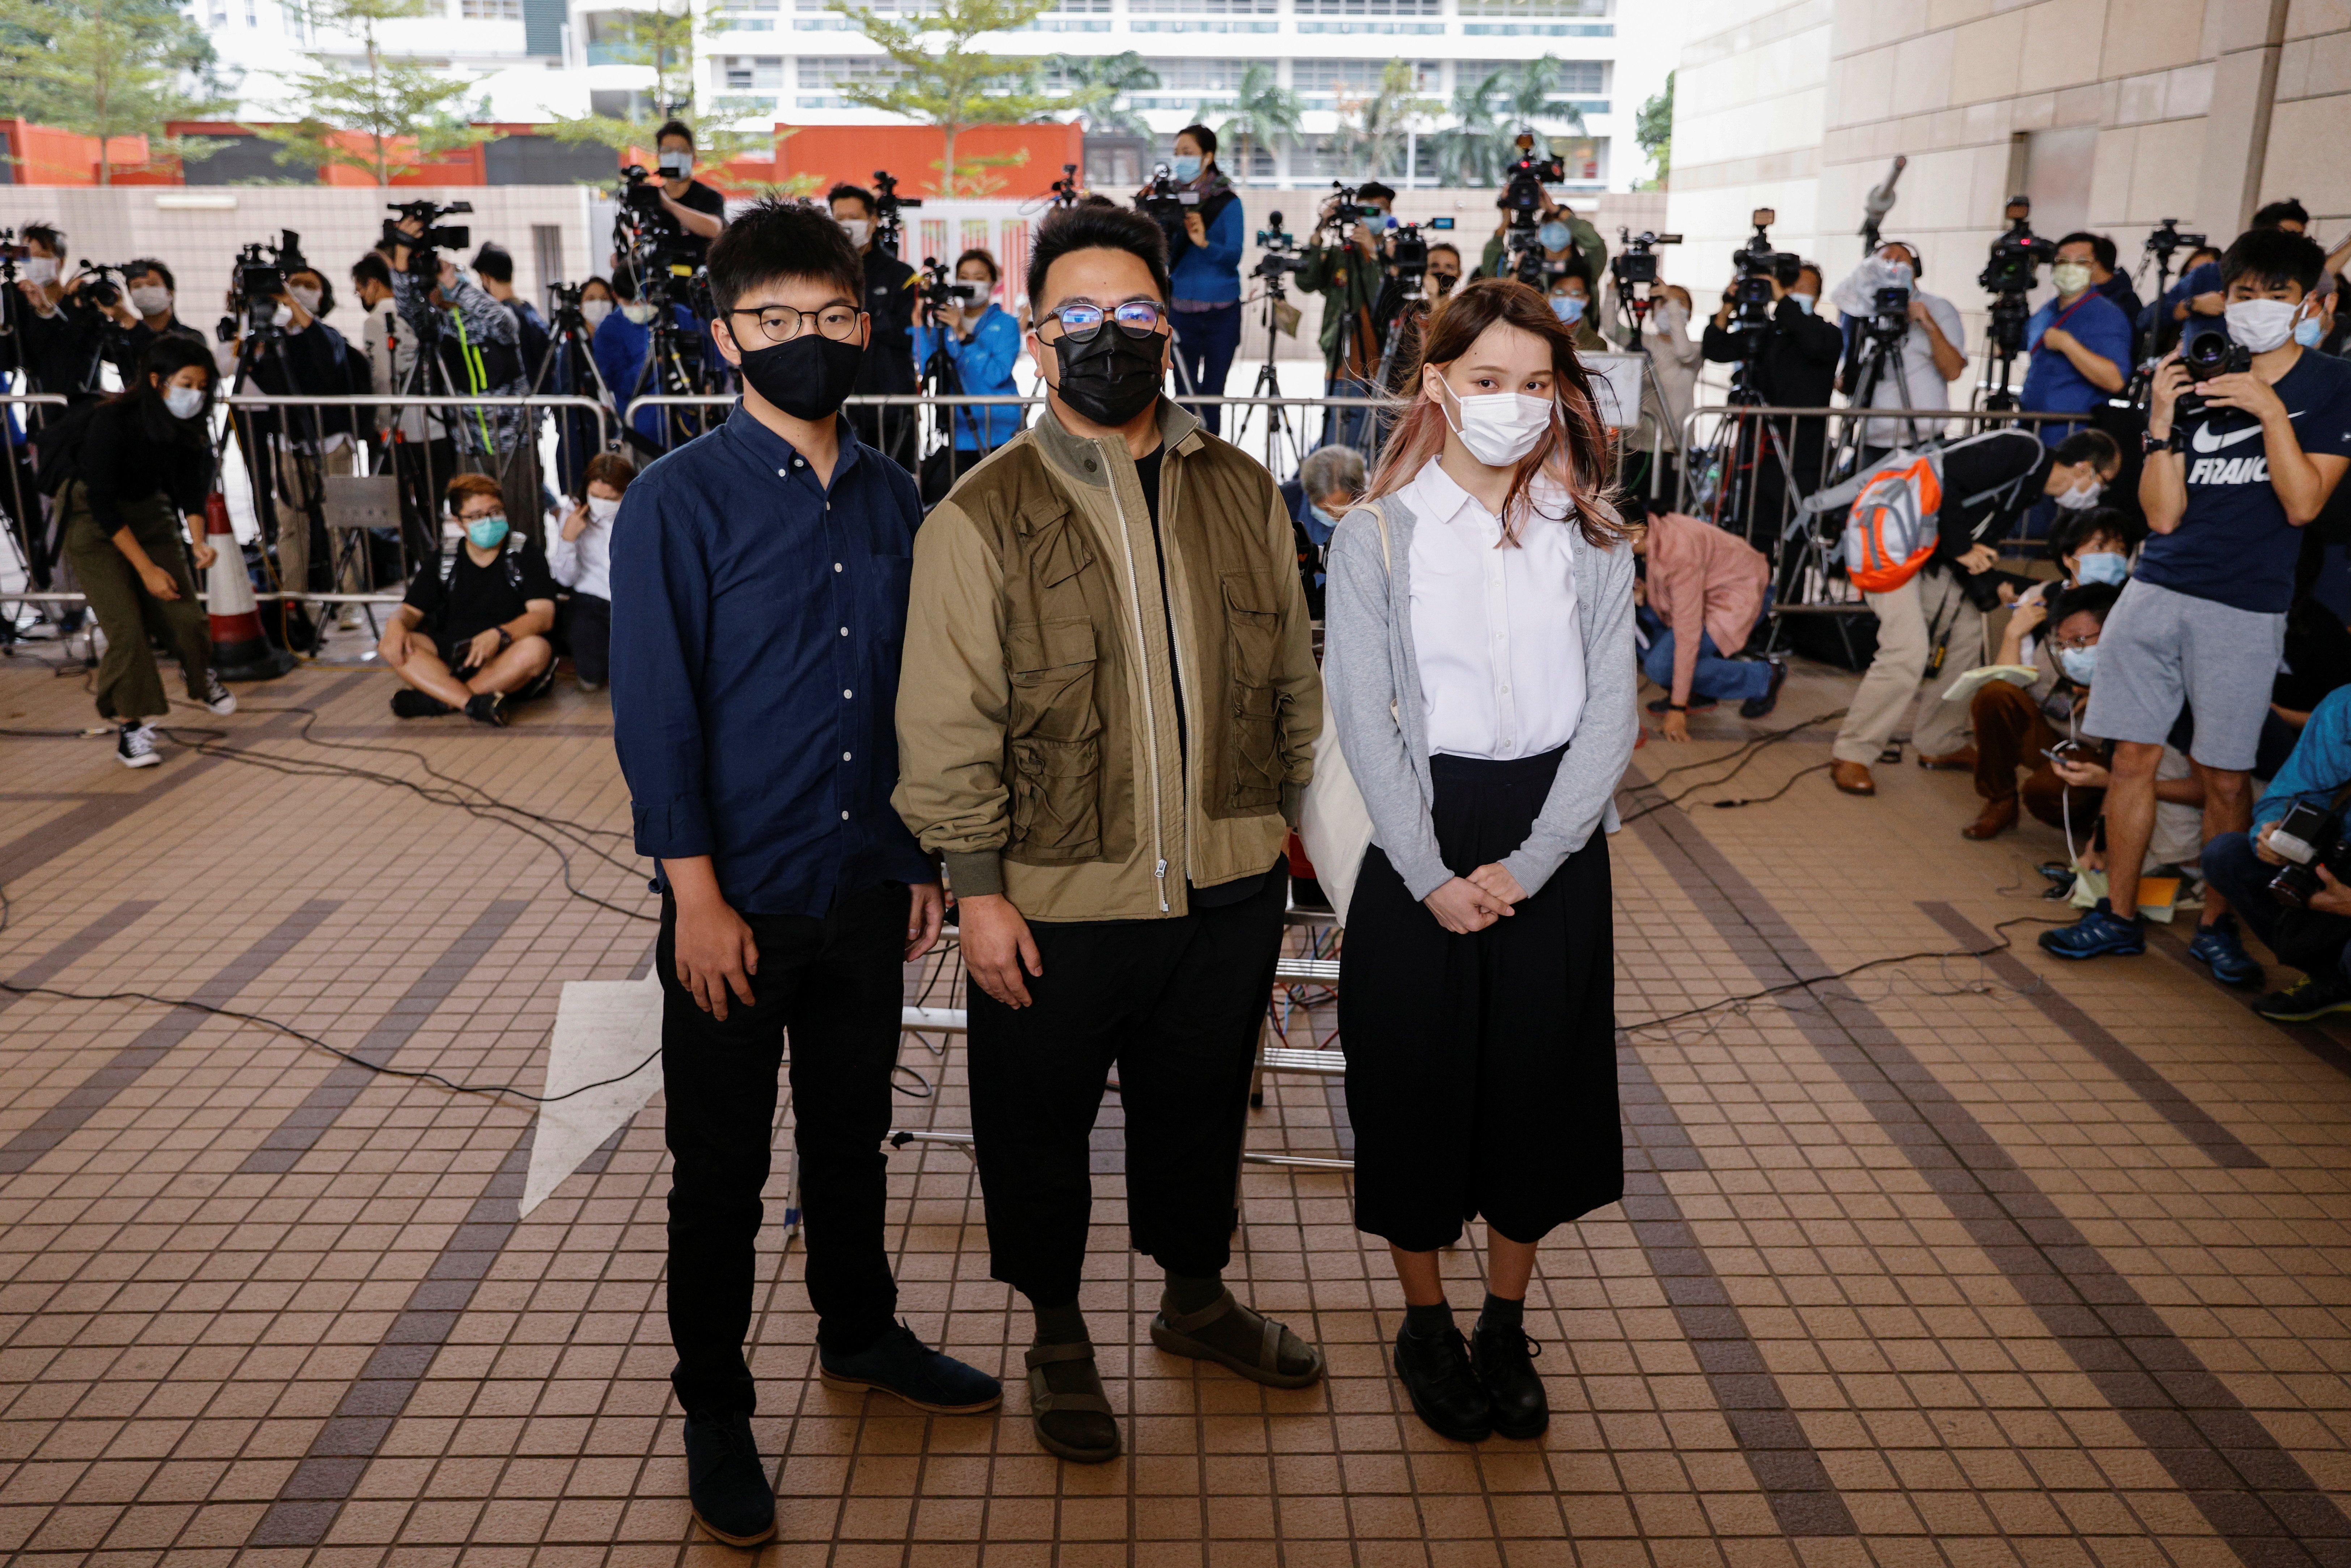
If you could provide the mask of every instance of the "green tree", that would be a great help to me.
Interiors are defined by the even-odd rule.
[[[1080,108],[1080,119],[1085,130],[1092,133],[1133,136],[1148,141],[1153,133],[1128,100],[1128,94],[1157,89],[1162,82],[1137,52],[1130,50],[1108,57],[1055,56],[1050,64],[1064,86],[1080,94],[1097,93]]]
[[[388,52],[381,37],[389,24],[440,14],[438,0],[305,0],[301,16],[309,34],[339,34],[360,45],[359,57],[320,49],[306,53],[307,67],[283,76],[289,122],[258,128],[260,135],[278,144],[276,161],[288,167],[361,169],[381,187],[425,162],[486,140],[490,133],[467,123],[468,99],[477,81]]]
[[[1562,124],[1567,130],[1580,134],[1585,128],[1580,110],[1557,97],[1562,71],[1561,61],[1548,53],[1528,62],[1508,78],[1504,94],[1505,105],[1511,123],[1504,129],[1503,139],[1505,142],[1520,129],[1546,120]]]
[[[1489,185],[1497,180],[1506,142],[1495,110],[1504,88],[1505,72],[1497,69],[1478,81],[1458,85],[1447,109],[1451,123],[1436,133],[1431,141],[1440,172],[1468,186]]]
[[[836,90],[852,104],[935,125],[943,132],[938,191],[945,195],[983,195],[998,183],[984,171],[1025,161],[1022,157],[959,157],[956,139],[967,128],[1029,122],[1084,109],[1112,95],[1097,84],[1058,95],[1041,89],[1042,59],[987,52],[973,47],[985,35],[1019,31],[1058,0],[939,0],[904,21],[848,0],[829,0],[829,9],[841,16],[885,52],[896,68],[887,78],[842,81]]]
[[[147,137],[150,165],[166,159],[200,157],[222,144],[215,140],[171,137],[166,131],[168,121],[205,118],[230,110],[208,39],[175,0],[0,0],[0,100],[13,115],[99,141],[98,181],[109,185],[115,169],[113,138]]]
[[[1340,148],[1353,166],[1384,175],[1400,168],[1411,123],[1436,111],[1435,101],[1418,95],[1414,68],[1401,60],[1391,60],[1384,68],[1378,86],[1370,96],[1358,99],[1342,99],[1338,104]]]
[[[1261,61],[1247,66],[1233,105],[1215,126],[1221,138],[1233,143],[1237,151],[1237,166],[1245,183],[1251,171],[1255,150],[1293,141],[1301,133],[1303,108],[1296,93],[1280,86],[1273,67]]]
[[[1665,189],[1669,179],[1676,76],[1669,71],[1663,89],[1646,100],[1635,114],[1635,141],[1650,158],[1654,171],[1650,188]]]
[[[618,155],[630,147],[653,152],[660,125],[674,118],[695,126],[696,157],[705,163],[723,165],[739,158],[770,156],[775,138],[771,131],[740,131],[710,121],[738,118],[771,99],[718,97],[699,115],[695,79],[699,41],[729,29],[729,18],[710,0],[657,0],[653,6],[603,14],[596,46],[609,63],[640,68],[652,74],[645,115],[594,115],[557,117],[545,132],[567,142],[607,147]]]

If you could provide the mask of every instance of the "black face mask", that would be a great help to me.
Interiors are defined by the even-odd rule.
[[[864,348],[854,342],[836,341],[810,329],[783,343],[766,346],[743,354],[738,369],[745,382],[770,403],[792,417],[806,421],[820,420],[837,413],[852,391],[864,355]]]
[[[1054,344],[1061,378],[1055,390],[1069,406],[1089,421],[1106,426],[1123,426],[1156,401],[1163,385],[1162,361],[1167,335],[1156,332],[1139,340],[1106,320],[1090,341],[1080,343],[1065,338]]]

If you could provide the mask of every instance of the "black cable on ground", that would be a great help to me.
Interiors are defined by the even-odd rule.
[[[1844,716],[1847,709],[1838,709],[1750,740],[1723,755],[1675,766],[1632,788],[1655,789],[1662,780],[1676,774],[1707,767],[1731,764],[1729,770],[1718,778],[1694,784],[1676,794],[1662,798],[1620,817],[1623,823],[1631,822],[1681,801],[1701,790],[1725,785],[1768,747],[1814,727]],[[1732,804],[1754,803],[1741,800]]]

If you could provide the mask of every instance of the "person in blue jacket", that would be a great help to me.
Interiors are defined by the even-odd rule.
[[[1193,124],[1176,133],[1170,172],[1177,184],[1199,193],[1198,205],[1185,211],[1182,230],[1168,236],[1175,346],[1182,371],[1178,385],[1203,395],[1222,395],[1240,337],[1239,263],[1244,241],[1245,217],[1241,200],[1216,162],[1217,134],[1205,125]],[[1221,404],[1187,404],[1212,435],[1220,433]]]
[[[928,380],[937,371],[936,390],[975,396],[1019,394],[1013,372],[1022,349],[1020,326],[991,298],[1000,283],[1000,267],[992,254],[982,247],[966,250],[956,263],[956,280],[968,291],[962,304],[914,327],[914,355],[918,371]],[[955,406],[940,412],[952,432],[952,442],[925,458],[919,476],[922,501],[926,509],[944,498],[956,478],[1024,427],[1024,410],[1016,404]]]
[[[614,401],[615,413],[624,414],[633,399],[663,391],[652,360],[654,306],[640,299],[632,274],[624,266],[616,267],[609,286],[621,303],[595,329],[591,350],[596,364]],[[656,456],[699,431],[698,423],[672,422],[673,439],[664,439],[664,413],[690,415],[698,411],[641,408],[629,424],[643,440],[639,448],[647,456]],[[681,354],[692,354],[705,334],[691,310],[682,303],[671,307]]]
[[[2279,1022],[2306,1022],[2351,1009],[2351,893],[2328,858],[2343,823],[2335,810],[2336,798],[2351,782],[2351,686],[2329,694],[2311,714],[2293,751],[2252,810],[2250,831],[2219,834],[2205,846],[2200,863],[2210,884],[2284,965],[2303,971],[2303,979],[2254,1003],[2254,1011]],[[2299,909],[2280,899],[2270,885],[2289,859],[2271,836],[2281,821],[2299,803],[2329,813],[2331,824],[2309,866],[2316,881]]]

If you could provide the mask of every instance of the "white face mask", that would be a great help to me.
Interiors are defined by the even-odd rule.
[[[614,302],[607,299],[590,299],[583,302],[580,308],[583,319],[591,332],[601,324],[604,319],[611,315],[614,308]]]
[[[586,507],[591,522],[598,524],[609,524],[616,517],[621,506],[620,499],[590,496],[586,498]]]
[[[2095,506],[2105,488],[2103,482],[2094,478],[2076,485],[2053,497],[2055,505],[2060,508],[2074,511],[2087,510]]]
[[[24,265],[25,278],[37,284],[46,285],[55,283],[58,269],[57,260],[53,257],[33,256],[26,259]]]
[[[2052,269],[2052,281],[2060,294],[2070,298],[2085,292],[2092,284],[2092,270],[2087,263],[2067,261],[2055,264]]]
[[[204,394],[202,389],[172,384],[163,389],[162,398],[167,410],[175,419],[185,420],[194,418],[203,408]]]
[[[641,301],[629,301],[620,308],[625,319],[637,325],[648,325],[654,319],[655,309],[652,304]]]
[[[2282,347],[2291,338],[2299,304],[2269,298],[2231,302],[2224,307],[2224,318],[2229,336],[2255,354]]]
[[[127,293],[131,308],[142,317],[152,317],[165,313],[170,309],[172,298],[170,290],[161,286],[132,287]]]
[[[872,226],[871,220],[863,218],[840,219],[841,225],[848,235],[852,246],[862,249],[869,241]]]
[[[693,154],[688,152],[670,152],[661,153],[658,160],[659,166],[664,177],[673,180],[683,180],[690,177],[693,166]]]
[[[304,312],[315,316],[319,313],[324,292],[319,287],[305,286],[290,285],[287,291],[290,298]]]
[[[1552,399],[1510,392],[1460,397],[1437,376],[1441,400],[1451,399],[1461,411],[1458,424],[1447,411],[1447,424],[1476,461],[1491,467],[1510,467],[1532,451],[1551,426],[1557,408]]]

